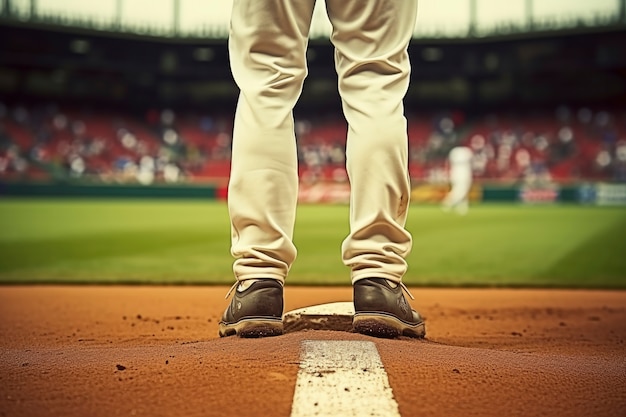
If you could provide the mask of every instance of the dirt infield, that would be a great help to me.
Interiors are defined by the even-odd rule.
[[[217,321],[225,305],[226,287],[6,287],[0,287],[0,416],[253,416],[289,416],[303,339],[370,340],[376,343],[402,416],[623,416],[626,402],[626,292],[594,291],[467,289],[411,289],[417,299],[412,304],[426,316],[427,340],[382,340],[351,333],[331,331],[299,331],[268,339],[217,338]],[[286,311],[308,305],[351,299],[351,288],[286,288]]]

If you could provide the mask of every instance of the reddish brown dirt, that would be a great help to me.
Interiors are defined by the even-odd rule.
[[[626,407],[626,292],[540,290],[412,289],[418,300],[412,303],[426,316],[427,340],[382,340],[345,332],[325,331],[302,331],[266,339],[217,338],[217,320],[226,304],[226,287],[0,287],[0,416],[113,416],[122,415],[167,416],[289,416],[299,362],[300,344],[305,339],[371,340],[376,343],[402,416],[622,416]],[[351,288],[286,288],[286,310],[322,303],[351,300]]]

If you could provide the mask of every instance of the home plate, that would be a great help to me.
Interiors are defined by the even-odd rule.
[[[316,305],[290,311],[283,315],[284,332],[291,332],[303,330],[321,330],[352,331],[352,321],[354,314],[354,309],[353,302],[335,302],[324,304]]]

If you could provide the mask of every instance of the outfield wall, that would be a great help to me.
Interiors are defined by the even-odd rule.
[[[88,197],[111,198],[179,198],[226,199],[226,189],[212,184],[161,184],[155,185],[119,184],[71,183],[16,183],[0,182],[0,197]],[[491,202],[539,204],[547,204],[560,202],[605,205],[626,205],[626,184],[600,183],[587,183],[571,185],[550,184],[545,186],[477,184],[471,188],[470,200],[476,202]],[[347,203],[349,199],[349,187],[346,183],[340,184],[327,184],[301,185],[299,201],[310,203]],[[436,204],[442,201],[449,188],[444,184],[415,184],[412,193],[412,201],[416,203]]]
[[[208,184],[198,185],[185,184],[167,185],[151,185],[147,186],[136,184],[101,184],[79,183],[0,183],[0,196],[39,197],[88,197],[111,198],[190,198],[213,199],[217,197],[217,188],[213,185]]]
[[[530,204],[571,203],[606,205],[626,205],[626,183],[582,183],[569,185],[549,184],[539,186],[525,185],[515,185],[474,184],[470,192],[470,200],[477,202],[516,202]],[[420,184],[413,187],[412,202],[437,203],[441,201],[449,190],[447,185]]]

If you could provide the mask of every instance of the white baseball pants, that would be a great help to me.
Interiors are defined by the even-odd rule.
[[[307,72],[306,49],[315,0],[234,0],[229,41],[231,70],[240,92],[234,123],[231,173],[228,194],[228,204],[232,230],[231,252],[235,259],[233,269],[237,281],[259,278],[272,278],[283,282],[298,253],[292,241],[298,192],[297,154],[292,111],[300,95]],[[352,282],[368,277],[386,278],[399,283],[407,269],[406,257],[411,250],[412,238],[405,228],[409,196],[407,123],[404,115],[403,100],[409,84],[410,65],[407,49],[416,22],[417,0],[326,0],[326,9],[333,28],[331,40],[335,48],[335,64],[344,115],[348,123],[346,164],[351,187],[350,212],[350,231],[342,245],[342,260],[350,268]]]

